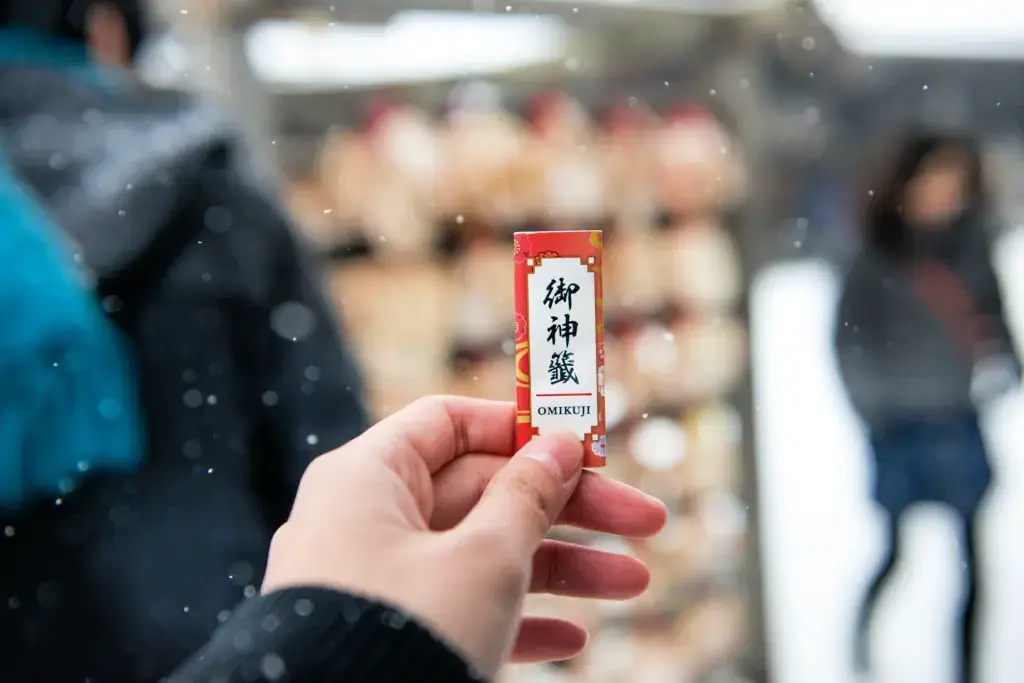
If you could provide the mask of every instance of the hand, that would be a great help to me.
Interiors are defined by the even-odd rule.
[[[583,445],[574,436],[538,436],[512,457],[515,410],[512,404],[453,397],[433,397],[418,401],[381,422],[345,446],[314,461],[304,475],[289,521],[274,535],[263,592],[298,586],[323,586],[366,595],[407,611],[456,648],[481,674],[492,678],[509,656],[516,661],[560,660],[576,655],[586,644],[586,632],[574,624],[556,619],[522,618],[521,610],[526,591],[605,599],[626,599],[644,592],[650,572],[637,559],[544,539],[553,523],[561,523],[629,537],[646,537],[658,532],[666,520],[664,505],[638,491],[582,469]]]
[[[971,393],[973,401],[978,405],[983,406],[988,405],[1012,392],[1020,383],[1019,372],[1016,361],[1013,357],[1007,354],[990,354],[976,361],[973,368],[971,380]]]

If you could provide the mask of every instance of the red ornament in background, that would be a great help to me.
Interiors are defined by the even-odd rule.
[[[719,121],[706,107],[693,104],[679,104],[666,109],[664,127],[658,136],[658,185],[660,204],[672,214],[690,217],[702,216],[715,211],[729,194],[728,169],[732,161],[731,138]]]
[[[657,116],[645,106],[634,99],[625,104],[617,104],[605,110],[602,119],[602,130],[598,143],[605,179],[605,212],[621,232],[641,232],[647,229],[657,213],[656,172],[654,134],[658,126]]]

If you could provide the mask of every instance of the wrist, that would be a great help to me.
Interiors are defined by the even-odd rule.
[[[457,653],[418,621],[398,610],[377,601],[327,588],[309,586],[282,589],[253,598],[241,604],[200,655],[179,673],[183,680],[269,681],[284,677],[293,683],[474,683],[482,680],[472,674],[468,665]],[[201,676],[194,673],[196,665],[205,673]]]

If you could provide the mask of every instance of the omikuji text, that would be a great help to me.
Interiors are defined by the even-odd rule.
[[[572,298],[580,289],[578,284],[571,282],[567,283],[564,278],[551,279],[547,287],[543,303],[553,312],[556,306],[564,306],[568,311],[561,316],[551,315],[551,324],[547,329],[547,341],[554,347],[549,364],[549,383],[554,385],[572,382],[578,385],[579,381],[575,371],[574,355],[570,348],[572,340],[576,338],[578,331],[578,323],[571,318]],[[556,348],[561,342],[565,344],[564,350]]]

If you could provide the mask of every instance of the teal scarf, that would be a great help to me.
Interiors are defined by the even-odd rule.
[[[0,508],[18,508],[39,499],[57,497],[71,490],[85,473],[94,470],[131,470],[141,461],[143,444],[142,419],[127,345],[111,322],[107,320],[73,261],[72,255],[42,207],[29,195],[5,162],[0,159],[0,394]],[[27,32],[0,31],[0,64],[12,62],[73,70],[90,79],[106,77],[90,65],[82,48],[51,42]]]

